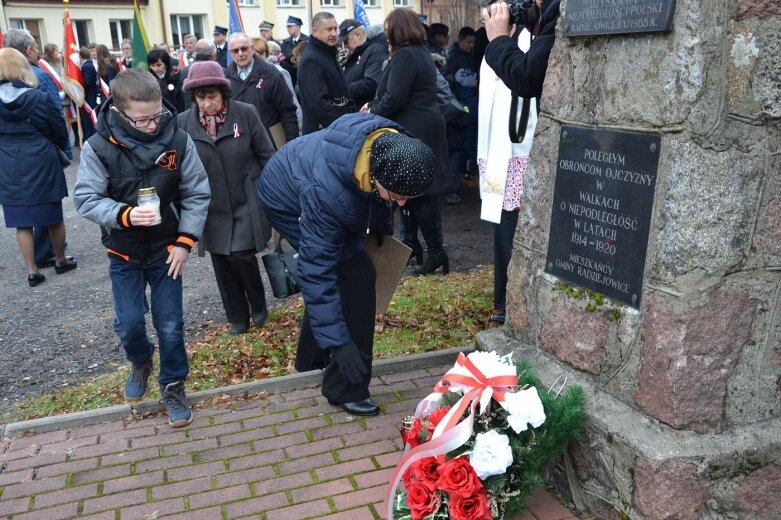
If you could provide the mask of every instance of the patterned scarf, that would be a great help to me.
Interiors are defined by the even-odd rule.
[[[209,115],[205,114],[199,110],[199,117],[201,125],[209,137],[214,141],[216,141],[217,135],[226,118],[227,112],[227,102],[225,99],[221,108],[217,114],[213,115]]]

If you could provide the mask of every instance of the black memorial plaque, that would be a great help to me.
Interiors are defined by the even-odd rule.
[[[546,266],[546,272],[598,292],[636,308],[640,305],[647,246],[659,159],[660,135],[609,130],[592,127],[565,125],[561,129]]]
[[[564,14],[564,35],[568,37],[613,34],[641,33],[652,32],[666,32],[671,30],[675,4],[675,0],[568,0]]]

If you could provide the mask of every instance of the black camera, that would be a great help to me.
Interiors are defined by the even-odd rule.
[[[507,0],[508,9],[510,16],[510,23],[520,26],[525,27],[531,26],[537,22],[540,16],[540,13],[535,0]]]
[[[530,27],[536,23],[540,17],[540,13],[535,0],[505,0],[509,11],[511,25],[518,25],[522,27]],[[490,0],[480,5],[487,8],[490,16],[490,6],[497,0]]]

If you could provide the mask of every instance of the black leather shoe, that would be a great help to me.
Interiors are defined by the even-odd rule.
[[[77,268],[77,261],[65,259],[62,263],[55,262],[55,270],[56,274],[63,274],[67,272]]]
[[[232,335],[238,335],[243,334],[247,332],[249,327],[248,323],[238,323],[236,324],[231,324],[230,333]]]
[[[339,406],[348,413],[355,416],[375,416],[379,414],[380,410],[379,406],[374,402],[372,398],[368,398],[360,401],[339,404],[329,399],[328,403],[334,406]]]
[[[30,287],[35,287],[46,280],[45,276],[39,273],[35,273],[37,274],[28,274],[28,283]]]
[[[41,268],[45,268],[54,267],[56,263],[55,257],[50,257],[40,262],[36,261],[36,267]],[[75,258],[72,256],[65,256],[66,261],[71,261]]]

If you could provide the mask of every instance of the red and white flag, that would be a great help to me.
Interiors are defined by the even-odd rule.
[[[64,62],[65,76],[76,81],[84,87],[84,81],[80,65],[79,50],[68,10],[66,7],[65,14],[65,45],[64,54],[65,58]]]

